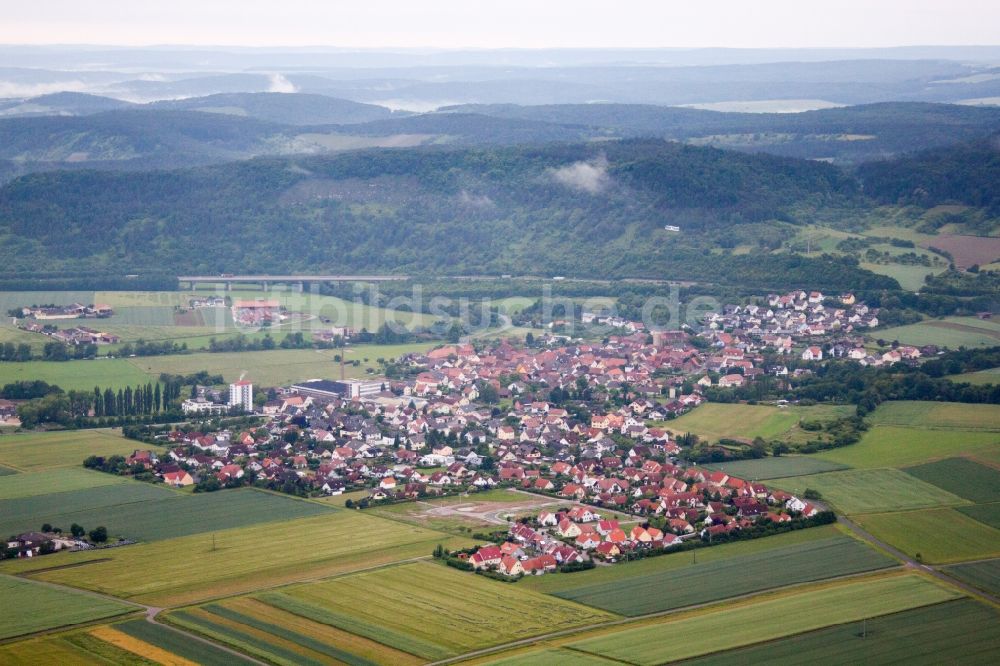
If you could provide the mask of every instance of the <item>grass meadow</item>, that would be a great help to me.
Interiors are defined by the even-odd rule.
[[[875,551],[865,544],[849,536],[839,536],[721,560],[692,565],[674,570],[669,577],[654,573],[592,585],[587,585],[558,592],[556,596],[627,616],[638,616],[780,587],[894,566],[896,561]],[[747,576],[748,571],[756,572],[753,576]]]
[[[83,593],[52,587],[27,580],[0,575],[0,623],[0,640],[35,632],[107,618],[139,610],[135,606],[101,598]]]
[[[921,576],[899,575],[869,580],[832,584],[818,588],[740,604],[727,604],[725,608],[686,615],[572,642],[567,645],[574,650],[644,666],[648,666],[814,630],[832,625],[852,622],[942,602],[959,597],[958,592]]]
[[[137,448],[160,450],[156,447],[126,439],[115,431],[108,429],[90,429],[86,430],[27,433],[0,436],[0,464],[20,471],[29,472],[67,468],[79,468],[85,458],[91,455],[129,455]]]
[[[729,438],[751,440],[758,436],[768,440],[775,439],[794,442],[815,437],[797,427],[801,420],[827,420],[853,413],[853,406],[819,405],[804,407],[791,406],[782,408],[766,405],[751,405],[736,403],[706,403],[674,420],[663,422],[662,426],[676,433],[693,433],[704,439],[715,441],[721,438]]]
[[[895,469],[869,469],[833,472],[809,476],[772,480],[770,484],[787,491],[801,494],[808,488],[819,491],[824,499],[848,515],[966,504],[968,502],[960,497]]]

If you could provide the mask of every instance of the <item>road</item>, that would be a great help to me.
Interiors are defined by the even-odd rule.
[[[901,560],[908,568],[916,569],[962,590],[971,596],[983,598],[1000,607],[1000,598],[970,585],[947,574],[934,567],[918,562],[889,544],[879,539],[845,516],[837,514],[838,521],[852,531],[855,535],[885,551],[897,559]]]

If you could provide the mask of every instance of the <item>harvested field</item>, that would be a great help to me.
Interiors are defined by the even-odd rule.
[[[920,241],[919,246],[927,248],[934,247],[949,252],[954,258],[956,266],[961,269],[965,269],[975,264],[980,265],[988,264],[1000,258],[1000,238],[994,237],[961,235],[941,234],[928,240]]]

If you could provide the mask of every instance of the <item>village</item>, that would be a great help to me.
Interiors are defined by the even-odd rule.
[[[567,503],[563,509],[513,517],[511,527],[494,536],[502,543],[475,552],[446,554],[479,569],[495,569],[504,575],[539,572],[596,561],[609,562],[684,545],[689,540],[723,539],[733,534],[816,517],[823,507],[758,483],[695,465],[683,458],[683,434],[669,431],[668,421],[706,402],[705,389],[740,385],[767,373],[782,374],[763,360],[801,349],[805,361],[813,348],[830,350],[874,323],[877,313],[843,295],[838,307],[824,306],[822,294],[796,292],[767,298],[773,306],[727,306],[722,315],[708,315],[703,331],[644,331],[640,323],[626,322],[632,334],[612,335],[602,342],[567,341],[557,336],[542,336],[534,348],[503,340],[488,344],[457,343],[395,359],[395,379],[305,381],[268,391],[268,401],[255,404],[253,383],[245,379],[230,385],[228,395],[205,386],[183,409],[193,419],[222,419],[213,426],[149,428],[142,437],[168,448],[162,456],[142,448],[120,461],[94,464],[106,471],[131,473],[200,492],[254,485],[301,496],[354,494],[347,507],[360,508],[506,488]],[[223,419],[240,414],[256,414],[251,426],[229,427]]]

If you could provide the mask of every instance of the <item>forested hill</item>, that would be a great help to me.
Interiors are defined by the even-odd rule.
[[[901,203],[928,207],[946,204],[959,204],[980,208],[993,217],[1000,217],[1000,133],[989,138],[953,146],[921,152],[895,160],[874,162],[860,166],[858,173],[868,194],[884,203]]]
[[[444,112],[471,113],[525,121],[541,121],[603,129],[624,136],[656,136],[739,150],[761,151],[802,158],[826,157],[840,162],[853,163],[976,139],[1000,130],[1000,108],[926,103],[890,102],[794,113],[738,113],[638,104],[577,104],[522,106],[510,104],[468,105],[445,108]]]
[[[52,172],[24,176],[0,188],[0,256],[9,271],[67,270],[112,267],[126,273],[159,270],[183,272],[308,272],[505,273],[602,277],[633,276],[721,281],[768,286],[793,282],[820,287],[857,289],[895,286],[894,281],[835,260],[813,260],[773,253],[789,235],[786,223],[802,222],[821,205],[829,214],[862,204],[855,180],[831,165],[763,155],[747,155],[654,140],[630,140],[599,143],[482,149],[408,149],[352,152],[326,157],[267,159],[167,172]],[[732,256],[711,249],[743,244],[759,250]],[[682,227],[680,233],[663,229],[666,223]]]

